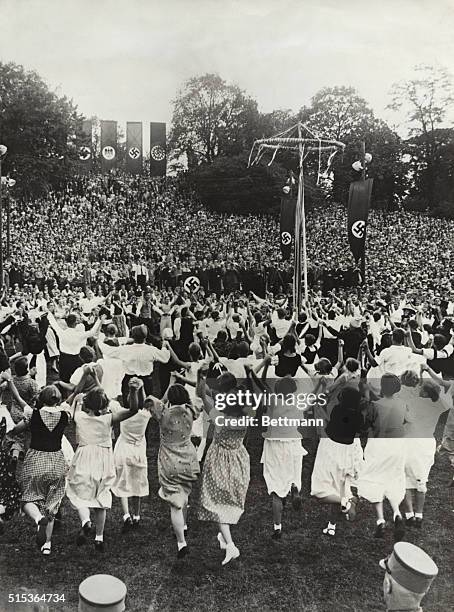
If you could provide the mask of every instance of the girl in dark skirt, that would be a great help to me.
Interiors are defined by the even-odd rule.
[[[69,405],[63,404],[60,392],[53,384],[44,388],[39,395],[36,406],[29,421],[25,420],[17,424],[12,433],[20,433],[29,427],[31,434],[31,440],[30,447],[26,454],[20,479],[22,491],[22,498],[23,510],[36,524],[38,529],[36,539],[37,544],[44,555],[49,555],[51,551],[51,540],[55,518],[65,493],[66,462],[62,449],[62,437],[69,420]]]

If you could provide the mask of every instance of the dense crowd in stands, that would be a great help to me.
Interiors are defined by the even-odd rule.
[[[163,288],[179,286],[188,275],[197,274],[206,292],[228,293],[234,290],[253,291],[262,297],[265,291],[289,293],[292,280],[291,264],[281,260],[278,237],[278,221],[275,216],[231,215],[212,212],[201,206],[194,195],[173,179],[165,183],[143,178],[94,176],[78,178],[61,193],[50,193],[47,198],[34,201],[11,203],[11,258],[7,263],[9,288],[37,285],[39,289],[89,286],[103,292],[139,281],[140,285]],[[401,211],[388,213],[373,210],[369,216],[366,282],[362,289],[364,295],[405,293],[418,301],[435,296],[448,300],[451,293],[450,265],[453,259],[450,244],[453,222]],[[347,244],[345,210],[344,206],[331,204],[309,212],[307,220],[310,284],[327,290],[352,284],[353,261]]]

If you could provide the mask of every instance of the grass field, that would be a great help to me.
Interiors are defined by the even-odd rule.
[[[92,546],[77,548],[74,541],[79,526],[76,513],[65,499],[63,507],[63,526],[54,538],[52,556],[44,559],[34,544],[34,529],[28,519],[16,517],[9,522],[0,542],[0,611],[14,610],[7,602],[7,595],[25,587],[39,593],[61,593],[67,601],[49,609],[65,612],[77,610],[78,586],[85,577],[97,573],[112,574],[124,581],[128,588],[127,612],[181,611],[300,610],[307,612],[373,612],[383,610],[381,590],[383,575],[377,564],[392,548],[392,531],[388,532],[385,540],[373,540],[374,517],[366,501],[360,505],[358,521],[351,523],[339,521],[337,537],[330,539],[320,533],[326,522],[325,510],[309,497],[310,475],[314,458],[314,449],[310,442],[306,446],[310,452],[304,461],[304,504],[299,514],[287,507],[284,518],[284,535],[280,542],[270,539],[272,525],[270,505],[260,467],[261,439],[257,431],[248,438],[247,447],[251,456],[251,479],[244,516],[233,530],[234,539],[241,551],[240,558],[221,568],[222,555],[217,545],[215,525],[198,522],[195,517],[199,486],[194,489],[191,502],[188,541],[191,555],[177,562],[175,541],[171,530],[167,506],[158,497],[156,461],[158,439],[155,425],[149,433],[149,463],[150,495],[143,505],[141,530],[125,536],[120,533],[121,513],[119,500],[115,499],[107,520],[105,537],[106,551],[104,555],[95,555]],[[447,489],[450,473],[445,462],[438,457],[431,476],[427,499],[424,529],[420,532],[408,531],[406,539],[424,548],[437,562],[440,572],[425,602],[425,610],[433,612],[454,612],[454,520],[452,490]]]

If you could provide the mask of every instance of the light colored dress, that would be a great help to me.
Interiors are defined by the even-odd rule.
[[[215,426],[214,438],[206,456],[203,469],[199,509],[198,516],[199,520],[230,524],[237,524],[244,511],[244,506],[250,478],[250,457],[243,443],[247,428],[230,427],[227,423],[221,426]],[[213,408],[209,416],[211,421],[223,413]]]
[[[146,444],[145,433],[151,414],[147,410],[141,409],[135,415],[122,422],[120,426],[120,435],[115,446],[114,455],[116,474],[116,480],[112,488],[112,493],[118,497],[143,497],[148,496],[149,492],[148,471],[146,451]]]
[[[369,437],[364,453],[364,464],[358,483],[358,494],[372,503],[382,502],[385,497],[396,505],[400,504],[405,495],[405,480],[406,446],[403,440],[404,434],[403,425],[407,406],[400,398],[382,398],[376,402],[372,403],[373,420],[375,424],[375,437]]]
[[[158,457],[158,474],[160,486],[159,495],[163,500],[180,509],[186,506],[193,482],[197,480],[200,470],[195,448],[191,441],[191,433],[194,420],[199,416],[200,408],[192,405],[181,405],[167,406],[160,402],[155,402],[152,410],[153,416],[159,421],[161,436]]]
[[[264,442],[261,460],[263,467],[263,475],[267,486],[268,494],[274,493],[284,499],[290,492],[293,484],[300,492],[302,485],[302,473],[303,457],[308,454],[302,445],[301,435],[296,426],[270,425],[263,434]],[[272,419],[282,417],[292,419],[303,419],[303,412],[294,406],[287,406],[282,400],[276,400],[268,407],[267,414]]]
[[[91,416],[83,411],[77,411],[74,417],[76,425],[76,433],[79,444],[74,456],[68,473],[66,494],[73,506],[77,509],[82,507],[95,508],[111,508],[112,500],[111,489],[116,479],[116,474],[112,446],[111,429],[113,416],[111,412],[98,416]]]

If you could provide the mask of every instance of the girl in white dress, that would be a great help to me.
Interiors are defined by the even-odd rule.
[[[114,451],[114,457],[116,472],[116,480],[111,490],[114,495],[120,498],[123,512],[123,531],[127,532],[131,527],[138,528],[140,519],[140,508],[141,498],[148,496],[149,490],[145,432],[152,413],[142,406],[145,398],[142,385],[138,398],[139,410],[135,415],[123,421],[120,426],[120,435],[116,443]],[[132,519],[129,510],[129,498],[131,498],[131,504],[133,508],[133,514]]]
[[[261,462],[263,466],[263,474],[272,503],[273,519],[273,539],[280,539],[282,534],[282,516],[284,501],[290,493],[292,505],[295,510],[299,510],[301,506],[302,470],[303,458],[307,453],[302,444],[302,436],[297,426],[270,426],[263,434],[264,441]],[[298,409],[296,402],[297,386],[294,380],[290,377],[284,377],[276,382],[274,389],[277,398],[265,409],[270,419],[277,419],[281,417],[291,419],[303,419],[303,411]],[[266,377],[266,365],[262,376]]]
[[[74,419],[76,426],[76,434],[79,444],[71,464],[67,478],[67,486],[66,493],[71,503],[78,511],[82,526],[77,538],[77,545],[83,545],[91,532],[90,509],[94,508],[96,529],[95,544],[95,551],[104,552],[103,535],[107,509],[111,507],[112,502],[111,487],[115,484],[116,474],[112,446],[111,428],[113,423],[125,420],[137,412],[137,392],[140,386],[139,379],[132,378],[129,382],[130,396],[131,400],[130,409],[120,409],[113,414],[108,412],[109,400],[101,387],[96,387],[84,396],[77,395],[74,402]],[[91,375],[91,370],[86,369],[80,385],[86,377]]]
[[[329,504],[330,510],[330,518],[327,526],[323,531],[324,535],[334,536],[336,532],[336,516],[341,510],[349,521],[355,519],[357,499],[352,493],[351,488],[355,483],[363,464],[363,453],[358,435],[364,428],[364,422],[361,412],[361,395],[358,389],[346,385],[341,391],[337,401],[329,414],[324,417],[330,420],[319,442],[311,480],[311,495],[315,496],[321,503]]]
[[[394,530],[394,538],[396,542],[402,539],[405,532],[405,528],[399,507],[405,496],[405,467],[406,459],[405,446],[402,440],[404,436],[404,424],[407,408],[405,401],[396,395],[401,391],[401,384],[398,377],[393,374],[383,374],[381,381],[381,397],[378,401],[371,403],[369,412],[366,418],[370,424],[369,438],[364,453],[365,463],[358,484],[358,494],[366,499],[374,505],[377,515],[377,522],[374,537],[383,538],[386,526],[384,517],[383,500],[387,498],[393,510]]]
[[[406,486],[406,493],[403,505],[405,509],[405,521],[407,526],[422,528],[424,507],[430,470],[434,462],[436,447],[435,430],[441,414],[449,409],[452,404],[452,381],[445,381],[426,365],[421,365],[421,373],[427,372],[438,383],[444,388],[445,393],[431,380],[422,379],[420,384],[415,389],[416,393],[409,405],[409,409],[406,415],[405,430],[406,462],[405,466]],[[419,383],[418,375],[414,372],[414,376]],[[405,372],[407,376],[412,373]]]

